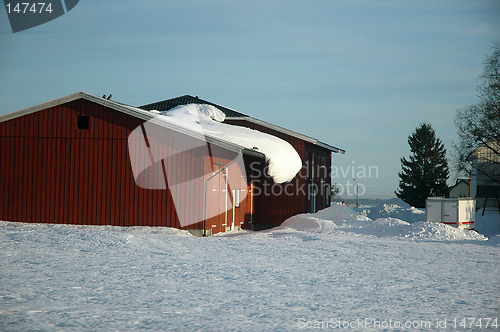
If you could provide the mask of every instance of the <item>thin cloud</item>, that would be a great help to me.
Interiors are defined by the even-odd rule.
[[[476,36],[500,36],[500,27],[498,26],[494,27],[492,24],[486,23],[485,24],[484,22],[471,29],[466,32],[467,35]]]

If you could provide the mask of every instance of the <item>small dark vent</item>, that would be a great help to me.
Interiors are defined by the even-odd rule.
[[[79,129],[86,130],[90,129],[90,116],[80,115],[77,118],[77,128]]]

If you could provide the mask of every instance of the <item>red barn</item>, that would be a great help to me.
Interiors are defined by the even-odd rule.
[[[240,228],[260,229],[278,225],[289,216],[322,208],[328,204],[330,177],[330,153],[343,151],[302,135],[251,118],[222,107],[216,106],[227,115],[226,123],[248,126],[280,137],[291,143],[304,161],[305,171],[298,174],[292,182],[278,185],[265,173],[266,162],[264,154],[227,141],[203,135],[195,131],[158,120],[152,109],[163,110],[159,106],[140,109],[81,92],[0,117],[0,220],[27,222],[130,226],[163,226],[185,229],[196,235],[208,235]],[[193,97],[188,96],[170,100],[173,106],[182,105],[181,99],[214,105]]]
[[[248,176],[255,188],[254,193],[254,203],[255,207],[251,229],[258,230],[278,226],[286,219],[297,214],[316,211],[326,208],[330,203],[331,177],[331,153],[338,153],[345,154],[344,150],[322,142],[316,139],[266,122],[217,104],[192,96],[187,95],[175,98],[140,106],[141,109],[150,110],[167,111],[179,105],[194,104],[206,104],[214,106],[226,114],[224,123],[251,128],[281,138],[291,144],[296,150],[303,162],[303,168],[291,182],[282,184],[275,184],[271,178],[260,172],[265,166],[262,159],[256,160],[250,164],[250,170]]]

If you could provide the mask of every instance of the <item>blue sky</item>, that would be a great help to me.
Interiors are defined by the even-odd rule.
[[[346,150],[346,155],[333,155],[337,171],[351,174],[333,180],[346,189],[352,181],[352,169],[355,173],[374,165],[379,171],[366,178],[355,174],[367,197],[393,197],[397,187],[400,158],[409,154],[407,137],[423,121],[431,123],[449,151],[456,137],[454,119],[456,110],[477,101],[475,87],[485,59],[494,42],[500,41],[500,1],[340,1],[336,0],[286,1],[164,1],[82,1],[74,9],[61,17],[38,27],[12,34],[5,10],[0,11],[0,115],[80,91],[101,95],[112,93],[114,100],[133,105],[140,105],[185,94],[197,95],[204,99],[227,106],[261,119],[309,135]]]

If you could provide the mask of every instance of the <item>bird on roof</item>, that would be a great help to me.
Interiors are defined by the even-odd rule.
[[[112,95],[111,93],[106,99],[109,100],[111,99]]]
[[[102,97],[103,98],[105,99],[106,97],[105,93]]]

